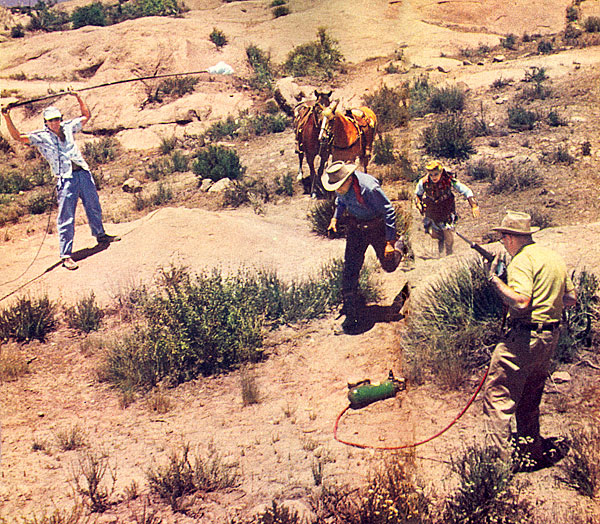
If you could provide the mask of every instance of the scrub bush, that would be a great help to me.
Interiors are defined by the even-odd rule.
[[[539,119],[540,121],[540,117],[536,112],[527,110],[518,104],[508,108],[508,127],[517,131],[532,130]]]
[[[56,313],[56,306],[46,295],[39,298],[21,297],[14,304],[0,311],[0,340],[5,340],[12,338],[19,342],[35,339],[44,341],[47,334],[54,330],[57,324],[55,315]]]
[[[303,76],[314,76],[332,78],[335,73],[341,70],[343,60],[343,56],[340,50],[338,41],[330,37],[327,33],[325,28],[322,27],[317,29],[317,41],[302,44],[294,48],[288,55],[282,67],[286,73],[296,77]]]
[[[50,32],[63,30],[69,22],[69,15],[65,12],[54,8],[55,2],[51,1],[47,3],[42,0],[39,0],[31,9],[30,16],[30,20],[26,28],[31,31],[40,31]]]
[[[377,116],[379,128],[383,131],[406,125],[410,117],[407,107],[408,101],[407,102],[408,95],[405,88],[390,88],[385,85],[371,94],[365,95],[365,105],[371,108]]]
[[[452,87],[435,88],[429,93],[428,107],[430,112],[441,113],[448,111],[459,112],[464,109],[466,96],[464,91],[458,87]]]
[[[93,2],[91,4],[79,7],[74,10],[71,15],[71,21],[74,29],[89,25],[96,26],[105,26],[109,24],[109,22],[105,8],[101,2]]]
[[[217,181],[223,178],[228,178],[234,180],[239,178],[245,171],[245,167],[243,167],[236,151],[222,146],[215,146],[211,145],[207,148],[201,149],[196,155],[196,159],[193,164],[192,168],[195,173],[203,178],[208,178],[214,181]]]
[[[560,473],[559,480],[576,490],[582,495],[592,498],[596,497],[600,492],[600,430],[597,424],[593,422],[591,424],[570,430],[570,451],[559,465]]]
[[[470,135],[462,119],[454,114],[453,113],[425,129],[423,134],[423,138],[425,150],[430,154],[437,157],[467,159],[475,150]]]
[[[251,86],[259,90],[266,89],[271,89],[273,79],[275,75],[273,71],[273,67],[271,63],[270,55],[254,45],[251,45],[246,48],[246,54],[248,62],[254,73],[250,81]]]
[[[497,173],[495,177],[490,184],[488,191],[493,194],[507,193],[540,186],[542,183],[542,177],[533,165],[527,160],[519,162],[513,162],[511,165]]]
[[[236,276],[225,277],[216,271],[209,275],[192,276],[186,270],[174,268],[164,272],[155,293],[145,292],[145,297],[139,300],[136,307],[141,318],[132,331],[111,344],[104,365],[104,377],[122,389],[154,387],[163,379],[174,385],[197,377],[231,369],[241,364],[260,360],[263,355],[261,348],[264,331],[285,323],[321,317],[341,302],[342,261],[334,261],[322,268],[318,276],[302,282],[283,283],[274,273],[263,271],[255,274],[241,273]],[[361,274],[360,285],[363,295],[369,299],[377,298],[377,291],[369,279],[369,271],[365,269]]]
[[[146,473],[151,493],[156,494],[171,506],[173,511],[180,511],[182,507],[181,497],[200,491],[211,492],[236,487],[239,483],[239,473],[236,468],[224,466],[222,459],[213,447],[209,448],[209,454],[206,459],[197,454],[194,458],[189,457],[190,451],[190,444],[185,444],[179,452],[174,451],[169,458],[168,464],[151,468]]]
[[[105,137],[97,141],[85,143],[83,149],[83,155],[90,166],[91,170],[99,165],[107,163],[113,160],[117,157],[118,150],[120,145],[118,140],[112,137]]]
[[[0,193],[9,194],[17,194],[23,191],[27,191],[33,187],[32,181],[26,176],[17,171],[10,170],[8,171],[0,172]]]
[[[222,49],[228,42],[227,38],[224,32],[214,27],[211,33],[210,32],[209,38],[214,45],[215,45],[218,50]]]
[[[285,5],[281,5],[274,7],[272,10],[275,19],[276,18],[277,18],[288,15],[290,12],[289,6]]]
[[[566,363],[573,362],[582,348],[591,346],[593,333],[592,326],[598,317],[597,306],[599,301],[598,292],[600,285],[599,279],[593,273],[583,270],[577,276],[573,273],[572,278],[577,294],[577,302],[574,307],[565,309],[564,317],[562,323],[560,337],[554,357],[555,362]]]
[[[74,306],[66,308],[65,313],[67,324],[73,329],[86,333],[98,330],[101,324],[104,313],[102,309],[97,304],[93,290],[89,295],[82,297]]]
[[[392,137],[388,135],[384,136],[380,135],[379,139],[374,141],[373,148],[373,161],[378,165],[384,165],[393,164],[396,160],[394,152],[394,141]]]
[[[590,16],[585,19],[584,24],[585,31],[588,32],[592,33],[596,32],[600,32],[600,17],[596,16]]]
[[[531,506],[516,495],[510,485],[513,475],[511,471],[511,464],[501,460],[496,447],[485,447],[475,444],[467,448],[463,455],[452,461],[452,471],[458,475],[460,484],[457,490],[446,500],[443,516],[443,522],[450,524],[505,524],[533,522]]]

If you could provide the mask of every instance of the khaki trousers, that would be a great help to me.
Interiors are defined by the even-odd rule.
[[[511,417],[515,415],[519,448],[530,455],[531,459],[538,460],[542,457],[542,440],[540,436],[539,409],[545,381],[558,340],[560,330],[546,331],[533,331],[520,327],[515,327],[508,332],[504,341],[498,344],[493,353],[487,380],[484,387],[483,408],[486,419],[486,427],[491,443],[499,448],[504,458],[509,460],[511,452],[509,442]]]

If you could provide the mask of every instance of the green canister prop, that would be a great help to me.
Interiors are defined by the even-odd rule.
[[[403,390],[405,384],[404,379],[395,379],[391,370],[388,378],[384,381],[380,383],[371,383],[369,379],[353,384],[348,384],[349,391],[348,397],[351,409],[360,409],[374,402],[385,399],[395,397],[398,391]]]

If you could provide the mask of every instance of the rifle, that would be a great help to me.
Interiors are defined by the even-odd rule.
[[[459,232],[455,230],[455,233],[462,239],[469,244],[469,246],[482,256],[486,261],[491,262],[495,259],[495,254],[491,253],[478,244],[470,240]],[[499,260],[496,269],[496,275],[505,280],[506,276],[506,266],[503,260]]]

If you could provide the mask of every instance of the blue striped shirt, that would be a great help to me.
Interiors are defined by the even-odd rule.
[[[64,142],[53,132],[46,128],[27,134],[30,144],[36,147],[49,164],[52,172],[57,178],[72,178],[72,162],[78,165],[82,168],[89,171],[89,167],[82,155],[74,139],[73,134],[81,130],[84,117],[80,117],[60,123],[65,137]]]

